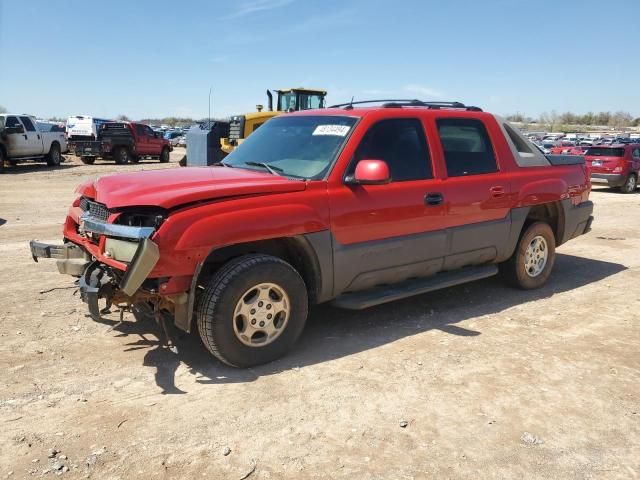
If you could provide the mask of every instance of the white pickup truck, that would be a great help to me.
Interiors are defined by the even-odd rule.
[[[62,153],[68,150],[64,132],[58,131],[43,131],[34,117],[26,115],[6,114],[0,114],[0,172],[4,171],[6,160],[12,165],[24,160],[46,161],[48,166],[56,166],[60,164],[62,157]]]

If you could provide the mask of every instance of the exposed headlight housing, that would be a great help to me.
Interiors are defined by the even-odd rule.
[[[121,213],[116,220],[115,223],[122,225],[138,227],[150,227],[156,229],[158,229],[167,218],[167,212],[161,209],[149,209],[142,211],[126,211]]]

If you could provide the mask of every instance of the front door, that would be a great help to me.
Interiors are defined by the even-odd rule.
[[[334,261],[335,267],[334,293],[360,290],[384,283],[394,283],[408,278],[426,276],[440,270],[446,251],[446,233],[444,229],[444,207],[437,197],[441,194],[442,182],[434,178],[432,164],[422,122],[417,118],[397,118],[380,121],[370,126],[356,150],[346,175],[354,174],[356,162],[365,159],[385,160],[391,173],[391,182],[383,185],[355,185],[343,183],[329,187],[331,229],[334,236]]]
[[[7,116],[5,124],[5,128],[23,128],[23,133],[11,133],[7,135],[8,147],[8,155],[11,157],[17,157],[28,156],[29,146],[28,133],[20,121],[17,116]]]
[[[149,126],[145,125],[144,128],[146,139],[148,143],[148,148],[149,154],[154,155],[160,155],[163,141],[163,138],[156,134]]]
[[[43,144],[40,132],[36,128],[33,122],[29,117],[25,116],[21,116],[20,119],[25,128],[26,142],[26,146],[25,155],[40,155],[45,152],[43,152]]]

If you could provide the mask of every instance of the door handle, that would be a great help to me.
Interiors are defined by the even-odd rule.
[[[28,138],[27,134],[23,134],[24,139],[27,140],[28,140]]]
[[[504,196],[505,192],[504,188],[501,186],[494,186],[489,189],[489,190],[492,196],[496,198],[499,198]]]
[[[442,204],[444,199],[442,194],[437,192],[430,192],[426,194],[424,199],[425,205],[430,206],[436,206]]]

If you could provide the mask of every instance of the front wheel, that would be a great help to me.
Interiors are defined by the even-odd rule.
[[[627,194],[636,192],[635,191],[637,186],[637,179],[635,175],[636,174],[631,173],[627,178],[624,184],[620,187],[620,191]]]
[[[528,226],[521,235],[515,251],[510,259],[499,265],[501,276],[511,285],[523,289],[535,289],[544,285],[551,273],[555,260],[555,236],[550,226],[543,222],[537,222]]]
[[[50,150],[46,157],[47,165],[50,166],[59,166],[61,162],[61,154],[60,147],[57,143],[51,144]]]
[[[159,161],[162,163],[168,163],[170,159],[170,153],[168,148],[164,148],[161,153],[159,157]]]
[[[93,165],[96,159],[96,157],[90,156],[81,156],[81,160],[83,164],[89,165]]]
[[[305,283],[297,271],[288,263],[276,257],[260,254],[251,254],[236,258],[225,265],[215,274],[199,301],[197,319],[199,332],[205,346],[213,355],[226,364],[237,367],[248,367],[267,363],[283,356],[290,350],[304,329],[308,311],[308,299]]]
[[[2,148],[0,148],[0,174],[5,173],[5,164],[6,158],[4,152]]]

